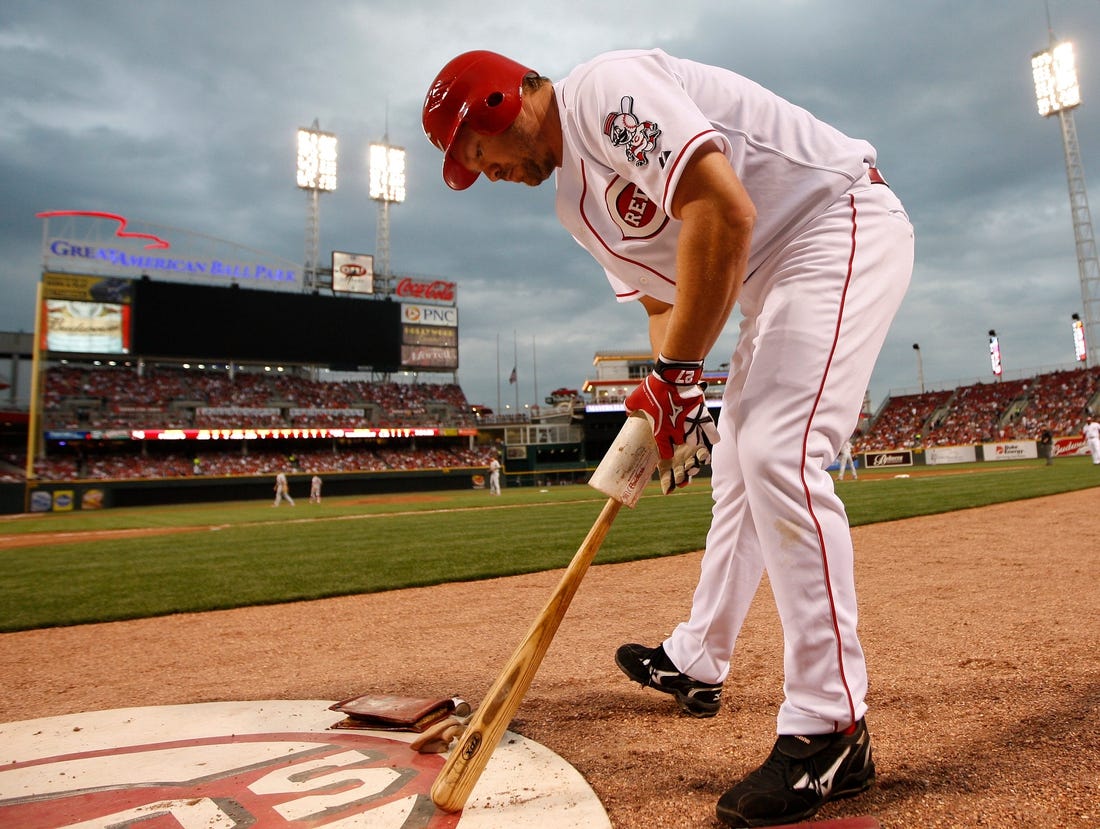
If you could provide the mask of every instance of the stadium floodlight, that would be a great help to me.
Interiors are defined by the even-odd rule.
[[[1031,62],[1038,113],[1045,118],[1056,116],[1061,128],[1082,301],[1084,332],[1092,343],[1085,359],[1090,366],[1100,365],[1100,350],[1097,346],[1100,338],[1100,266],[1088,202],[1084,171],[1074,118],[1074,110],[1082,103],[1073,44],[1067,41],[1057,42],[1050,24],[1048,8],[1049,49],[1033,54]]]
[[[374,143],[369,146],[369,195],[372,200],[399,203],[404,202],[406,194],[405,169],[406,151],[402,148],[379,143]]]
[[[1031,63],[1038,111],[1041,116],[1046,117],[1079,106],[1081,102],[1080,91],[1077,76],[1073,43],[1066,41],[1033,55]]]
[[[335,191],[337,184],[337,140],[335,134],[319,130],[319,121],[315,120],[310,128],[299,128],[297,134],[297,186],[307,192],[308,204],[306,232],[306,257],[303,290],[316,289],[319,258],[319,193]]]
[[[297,136],[297,184],[300,189],[328,192],[335,191],[337,184],[337,140],[335,134],[319,131],[314,123],[314,128],[299,128]]]
[[[406,153],[404,148],[388,145],[388,130],[383,142],[370,144],[368,149],[369,187],[369,197],[379,203],[376,256],[380,265],[378,277],[385,293],[392,293],[390,266],[389,222],[389,209],[391,204],[402,203],[406,195]]]

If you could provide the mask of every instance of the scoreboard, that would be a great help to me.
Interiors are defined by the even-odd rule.
[[[342,298],[312,294],[299,294],[141,280],[134,281],[133,352],[143,356],[166,358],[288,362],[371,368],[378,371],[394,371],[400,369],[400,305],[391,301]]]
[[[458,309],[453,305],[433,304],[418,296],[402,302],[400,297],[370,298],[279,292],[227,286],[44,272],[40,347],[50,354],[129,355],[153,359],[264,362],[322,365],[347,370],[399,371],[453,371],[458,369]]]

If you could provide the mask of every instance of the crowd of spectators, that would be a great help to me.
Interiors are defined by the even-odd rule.
[[[1100,394],[1100,367],[1088,369],[1059,371],[1041,374],[1031,378],[972,384],[951,389],[891,397],[883,406],[867,430],[856,442],[856,452],[1038,439],[1046,429],[1057,435],[1080,435],[1086,418],[1086,406]]]
[[[472,448],[450,445],[427,448],[362,446],[337,446],[323,449],[315,448],[289,452],[273,449],[242,451],[206,451],[196,454],[179,451],[144,453],[139,450],[54,453],[35,463],[35,472],[43,481],[115,479],[157,479],[202,476],[250,476],[274,474],[280,471],[288,473],[317,473],[472,468],[486,468],[495,453],[491,448]],[[11,466],[0,469],[0,480],[23,481],[23,474],[18,472],[20,457],[8,456],[3,459]]]
[[[158,428],[436,426],[468,425],[474,418],[459,385],[356,380],[322,381],[303,374],[273,374],[259,371],[191,370],[176,366],[119,367],[60,365],[48,369],[44,386],[44,429],[53,430]],[[1026,379],[981,383],[889,398],[854,445],[857,452],[1035,439],[1046,429],[1057,435],[1081,434],[1087,405],[1100,395],[1100,368],[1050,372]],[[205,446],[196,454],[192,447],[151,448],[128,442],[76,450],[55,445],[35,469],[42,480],[154,478],[273,474],[278,471],[312,473],[475,467],[487,466],[494,451],[440,439],[413,444],[402,442],[352,444],[345,441],[316,441],[295,452],[268,446]],[[0,456],[0,481],[23,481],[25,455]]]
[[[309,426],[443,426],[472,424],[475,419],[461,386],[453,383],[397,382],[346,378],[335,382],[310,377],[306,371],[283,373],[239,369],[231,375],[227,369],[188,369],[173,365],[87,366],[61,363],[45,371],[43,415],[45,428],[53,430],[159,428],[214,428],[242,425],[242,416],[250,426],[283,428]]]
[[[953,392],[949,390],[897,396],[889,398],[873,422],[870,430],[853,442],[855,452],[878,451],[901,448],[912,448],[921,444],[924,425],[936,411],[946,404]]]

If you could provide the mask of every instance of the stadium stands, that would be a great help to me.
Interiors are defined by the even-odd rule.
[[[405,383],[358,380],[324,381],[311,378],[307,372],[239,371],[192,369],[177,365],[117,366],[60,364],[47,369],[44,385],[43,428],[48,432],[83,430],[108,433],[135,429],[248,428],[466,427],[476,421],[462,389],[456,384]],[[203,445],[200,449],[154,447],[110,438],[77,447],[56,440],[46,458],[36,463],[36,474],[43,480],[160,478],[271,474],[280,469],[305,472],[366,471],[486,467],[493,449],[471,449],[461,441],[429,441],[391,440],[384,442],[323,440],[284,442],[279,446]],[[13,454],[0,459],[0,481],[24,480],[25,456]]]
[[[1088,369],[1049,372],[1030,378],[998,382],[972,384],[951,389],[891,397],[882,406],[866,432],[856,442],[856,452],[1037,439],[1047,428],[1056,435],[1079,435],[1083,427],[1086,407],[1100,405],[1100,367]]]
[[[46,373],[44,400],[45,429],[215,428],[242,425],[283,427],[334,425],[416,426],[427,425],[470,425],[475,419],[461,387],[453,384],[351,381],[329,382],[298,374],[238,371],[231,378],[225,369],[217,371],[158,365],[146,367],[141,371],[131,366],[69,365],[52,366]]]
[[[308,372],[287,373],[189,369],[175,364],[134,367],[61,364],[48,369],[44,386],[44,430],[127,430],[139,428],[321,427],[463,427],[476,425],[476,418],[459,385],[353,380],[331,382],[315,379]],[[56,441],[35,471],[42,480],[160,478],[269,474],[281,468],[303,472],[366,471],[475,467],[487,465],[492,449],[471,447],[463,440],[356,440],[326,440],[243,447],[239,444],[151,447],[135,441],[89,442],[78,450]],[[983,383],[887,398],[855,445],[857,452],[1035,439],[1047,428],[1057,435],[1080,435],[1087,407],[1100,408],[1100,367],[1049,372],[1025,379]],[[26,455],[12,452],[0,458],[0,481],[22,481]]]

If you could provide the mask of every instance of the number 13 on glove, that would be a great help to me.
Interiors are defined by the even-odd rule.
[[[702,383],[703,361],[684,362],[667,360],[660,354],[654,369],[625,400],[628,414],[643,413],[650,422],[660,457],[658,465],[663,492],[669,494],[679,487],[686,486],[702,467],[710,462],[712,446],[720,440],[717,428],[707,408]]]

